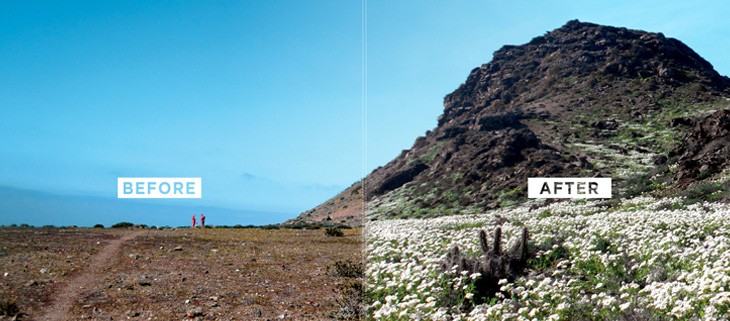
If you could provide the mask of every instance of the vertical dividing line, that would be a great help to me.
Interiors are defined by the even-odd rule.
[[[361,168],[361,172],[362,212],[361,216],[362,236],[362,248],[363,267],[367,268],[367,227],[366,223],[367,203],[367,182],[366,178],[367,162],[367,131],[368,103],[367,98],[368,94],[367,71],[367,59],[368,55],[367,48],[367,0],[361,0],[361,114]],[[367,282],[367,275],[364,281]]]

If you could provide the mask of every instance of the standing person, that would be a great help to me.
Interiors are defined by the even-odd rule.
[[[200,222],[201,220],[201,227],[204,228],[205,228],[205,215],[201,213]]]
[[[192,216],[192,228],[195,228],[196,224],[196,218],[194,214]]]

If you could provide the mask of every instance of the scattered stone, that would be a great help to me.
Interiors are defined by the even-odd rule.
[[[38,282],[34,280],[32,280],[28,282],[27,285],[28,286],[37,286],[38,284]]]
[[[257,309],[254,309],[253,316],[257,318],[261,317],[262,316],[262,312],[259,308],[255,308]]]
[[[616,130],[619,126],[618,122],[614,119],[609,119],[607,120],[600,120],[596,121],[591,124],[591,127],[598,129],[605,130]]]
[[[141,315],[141,313],[140,312],[128,310],[126,313],[127,316],[130,317],[136,317]]]
[[[137,278],[136,283],[141,286],[150,286],[151,284],[151,283],[145,276]]]
[[[45,274],[49,272],[49,269],[45,268],[42,268],[41,270],[40,268],[40,272],[41,274]]]
[[[128,255],[130,259],[136,260],[142,258],[139,254],[130,254]]]
[[[201,316],[203,316],[203,312],[201,308],[194,308],[187,311],[187,317],[189,318],[193,318]]]
[[[183,247],[182,246],[178,246],[174,248],[173,251],[183,251]]]

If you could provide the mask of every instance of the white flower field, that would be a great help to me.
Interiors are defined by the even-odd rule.
[[[373,320],[728,320],[730,301],[730,205],[717,203],[699,203],[688,205],[680,198],[662,198],[639,197],[619,202],[574,200],[538,206],[528,204],[508,209],[495,210],[485,214],[419,219],[382,220],[369,222],[366,227],[367,247],[367,291],[371,300],[368,313]],[[453,246],[458,245],[465,254],[475,256],[479,253],[478,232],[483,229],[490,235],[496,225],[501,225],[504,247],[516,240],[523,226],[529,228],[531,257],[526,271],[513,280],[501,279],[495,296],[478,297],[474,282],[482,275],[440,270],[440,264]]]

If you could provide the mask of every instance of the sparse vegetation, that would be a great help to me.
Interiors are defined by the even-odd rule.
[[[344,236],[344,234],[340,229],[336,228],[326,228],[324,234],[325,236],[332,237],[340,237]]]
[[[337,277],[354,278],[358,278],[363,277],[364,273],[363,264],[360,262],[354,262],[350,260],[336,260],[333,264],[329,269],[330,274]]]
[[[498,202],[501,207],[507,207],[515,205],[521,202],[523,197],[521,197],[521,192],[524,187],[522,186],[518,186],[514,188],[507,190],[501,193],[498,198]]]
[[[364,291],[362,282],[349,282],[338,287],[337,292],[339,296],[336,300],[337,310],[334,317],[338,320],[362,320],[365,316],[364,297]]]
[[[205,316],[223,315],[239,320],[252,320],[256,309],[261,310],[261,320],[274,319],[285,313],[289,320],[317,320],[341,310],[341,319],[350,311],[358,314],[357,305],[348,305],[346,300],[356,300],[355,292],[338,290],[339,285],[358,282],[360,279],[321,273],[321,262],[359,262],[361,250],[360,237],[326,238],[320,230],[287,229],[267,230],[258,228],[244,229],[183,229],[146,230],[133,240],[122,243],[109,268],[99,271],[76,297],[72,298],[69,319],[78,320],[91,315],[96,319],[139,314],[137,319],[180,320],[188,309],[200,308]],[[3,253],[0,257],[0,266],[7,268],[0,271],[0,296],[20,307],[29,320],[41,320],[44,312],[58,297],[64,285],[88,269],[95,255],[112,241],[140,230],[79,228],[70,230],[5,228],[0,235]],[[342,230],[348,236],[359,236],[359,229]]]
[[[723,199],[727,199],[729,195],[728,187],[726,184],[717,182],[699,182],[690,186],[679,193],[679,195],[685,197],[685,204],[692,204],[704,201],[713,202]]]

